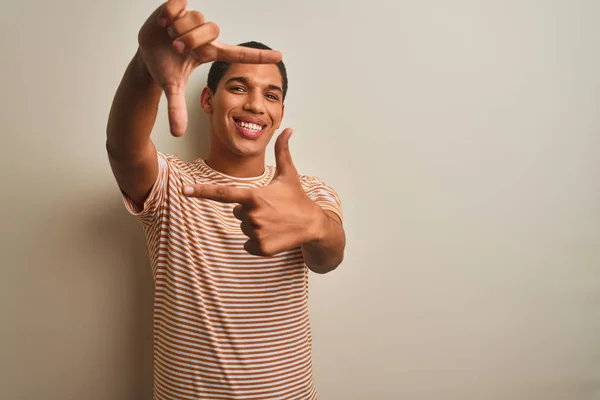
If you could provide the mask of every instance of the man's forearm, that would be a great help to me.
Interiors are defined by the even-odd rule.
[[[306,265],[314,272],[322,274],[332,271],[342,262],[344,255],[344,250],[346,242],[344,229],[338,217],[333,212],[327,211],[323,211],[320,222],[319,234],[317,239],[306,244],[302,245],[302,251]]]
[[[149,73],[138,50],[126,70],[113,101],[107,126],[107,150],[112,158],[123,160],[134,160],[147,149],[149,138],[155,122],[162,90]]]

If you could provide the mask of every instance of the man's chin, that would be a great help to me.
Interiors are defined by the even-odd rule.
[[[217,134],[215,135],[218,139],[220,151],[228,151],[238,157],[255,157],[263,155],[264,156],[268,143],[267,136],[262,135],[256,139],[249,139],[242,136],[237,132],[228,131],[226,134],[221,135]]]
[[[237,137],[233,143],[231,143],[232,146],[230,147],[237,155],[245,157],[255,157],[264,154],[268,143],[268,140],[265,144],[264,137],[259,137],[261,138],[255,140]]]
[[[265,149],[259,149],[251,148],[253,149],[245,148],[239,148],[235,150],[235,154],[241,157],[255,157],[259,156],[264,155],[265,151]]]
[[[265,147],[261,146],[255,141],[248,141],[249,143],[243,143],[247,141],[236,141],[235,143],[230,143],[228,147],[230,151],[231,151],[238,156],[243,157],[254,157],[262,155],[265,153]]]

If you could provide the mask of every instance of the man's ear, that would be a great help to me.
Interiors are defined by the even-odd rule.
[[[206,114],[212,114],[213,110],[212,106],[213,94],[211,89],[207,87],[205,87],[202,92],[200,102],[201,102],[201,106],[203,110]]]
[[[284,116],[285,112],[285,106],[286,105],[282,104],[282,111],[281,118],[279,123],[276,127],[275,129],[279,129],[282,121],[283,121]]]

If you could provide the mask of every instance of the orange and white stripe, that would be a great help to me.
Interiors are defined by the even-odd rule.
[[[154,310],[154,398],[158,400],[239,399],[253,400],[278,399],[316,399],[317,395],[312,375],[311,345],[312,341],[308,311],[308,270],[303,260],[301,249],[296,248],[271,257],[255,257],[246,252],[242,246],[248,238],[240,231],[239,221],[232,215],[234,204],[223,204],[203,199],[185,197],[180,193],[185,184],[208,183],[248,187],[266,186],[274,176],[275,168],[267,165],[262,176],[247,179],[230,177],[213,170],[202,160],[184,162],[175,156],[158,153],[159,167],[158,178],[142,209],[138,210],[129,198],[123,193],[125,204],[130,213],[139,216],[143,224],[150,256],[155,289]],[[335,191],[315,177],[299,176],[306,194],[323,208],[334,212],[342,218],[340,200]]]

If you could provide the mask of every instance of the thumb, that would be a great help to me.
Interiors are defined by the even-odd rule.
[[[292,157],[289,148],[289,140],[293,132],[291,128],[286,128],[277,138],[275,145],[276,171],[276,177],[281,176],[297,176],[297,172],[292,160]]]
[[[167,98],[170,129],[172,135],[178,137],[183,135],[186,130],[188,120],[185,96],[185,84],[180,86],[169,84],[170,85],[165,85],[163,89]]]

